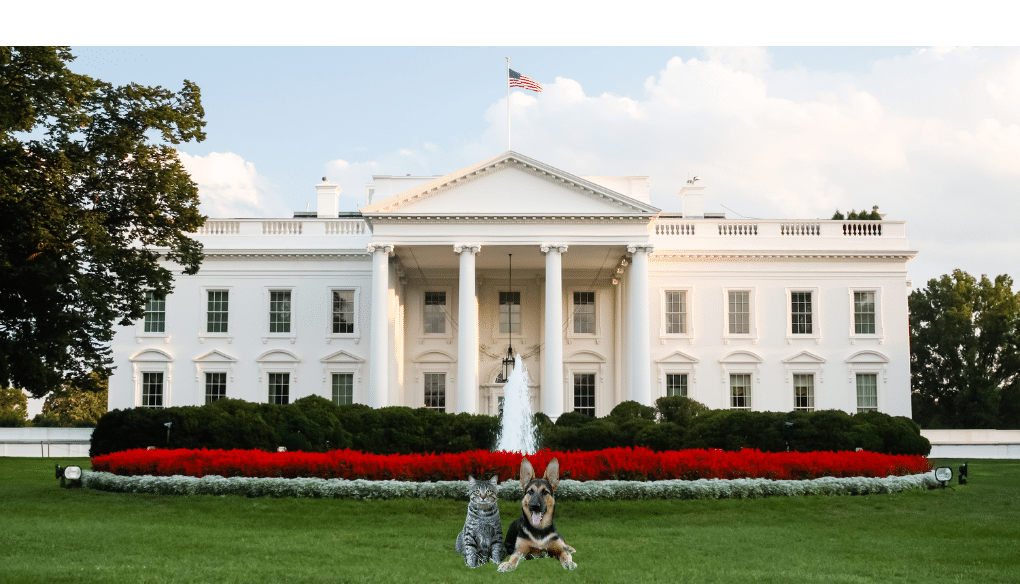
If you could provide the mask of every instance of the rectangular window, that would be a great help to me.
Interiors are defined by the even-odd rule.
[[[425,334],[445,334],[446,330],[446,292],[440,291],[435,292],[425,292],[424,302],[423,325]]]
[[[794,410],[814,411],[814,374],[794,374],[793,378],[794,388]]]
[[[686,291],[666,291],[664,312],[665,320],[665,334],[687,334],[686,317]]]
[[[500,333],[520,334],[521,313],[520,300],[520,292],[499,292],[499,305]]]
[[[146,291],[145,299],[144,332],[149,333],[165,333],[165,296],[156,293],[152,291]]]
[[[209,404],[213,402],[226,397],[226,390],[227,374],[224,372],[207,372],[205,375],[205,403]]]
[[[750,292],[746,291],[731,291],[728,295],[728,325],[730,334],[750,334]]]
[[[446,373],[424,373],[424,402],[426,408],[445,412],[445,385]]]
[[[268,373],[269,382],[268,389],[268,404],[287,405],[289,402],[289,373]]]
[[[589,416],[595,417],[595,373],[574,373],[574,404],[573,411]]]
[[[333,334],[345,334],[354,332],[354,290],[333,290],[332,295],[332,330]]]
[[[158,408],[163,407],[163,398],[164,394],[163,379],[163,372],[142,372],[142,393],[141,398],[142,400],[141,407]]]
[[[228,332],[228,309],[229,291],[223,290],[208,290],[207,315],[207,333],[224,333]]]
[[[730,374],[731,406],[732,409],[750,409],[751,381],[751,374]]]
[[[269,315],[270,333],[289,333],[291,330],[291,291],[270,291],[270,310]]]
[[[857,397],[857,409],[858,413],[872,411],[877,411],[877,374],[871,373],[860,373],[856,375]]]
[[[671,397],[673,396],[688,397],[688,376],[685,372],[684,374],[666,374],[666,395]]]
[[[573,332],[579,334],[595,334],[595,292],[573,292]]]
[[[812,292],[791,292],[791,312],[792,334],[812,334],[813,330],[812,321]]]
[[[854,324],[855,334],[876,334],[876,317],[875,292],[854,292]]]
[[[332,399],[335,404],[340,405],[348,405],[353,403],[353,373],[332,373]]]

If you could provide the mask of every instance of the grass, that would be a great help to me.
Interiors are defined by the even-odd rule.
[[[88,459],[0,458],[0,583],[64,582],[383,583],[560,582],[625,583],[685,581],[759,583],[1020,582],[1020,488],[1020,461],[970,461],[970,485],[937,491],[858,497],[701,501],[563,502],[557,510],[557,524],[568,543],[576,548],[577,571],[567,572],[551,559],[522,562],[515,572],[498,574],[493,563],[474,570],[466,568],[452,544],[463,523],[467,502],[443,500],[352,501],[201,496],[168,497],[60,489],[52,471],[54,463],[88,465]],[[500,501],[504,528],[517,516],[516,502]],[[935,461],[955,468],[961,461]]]

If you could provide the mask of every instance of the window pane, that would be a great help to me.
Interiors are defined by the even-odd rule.
[[[875,297],[875,292],[854,292],[854,312],[855,334],[875,334],[876,330]]]
[[[751,374],[730,374],[731,401],[731,408],[738,409],[750,409]]]
[[[442,334],[446,332],[446,292],[425,292],[424,305],[424,332],[427,334]]]
[[[858,412],[877,411],[877,374],[871,373],[866,374],[856,374],[857,392],[857,400]]]
[[[581,334],[595,334],[595,292],[573,292],[574,300],[573,327],[574,333]]]
[[[340,405],[353,404],[353,373],[332,373],[332,399],[335,404]]]
[[[445,373],[424,373],[424,402],[426,408],[434,409],[445,413]]]
[[[687,374],[666,374],[666,396],[676,396],[687,397]]]
[[[290,333],[291,306],[291,291],[270,291],[270,333]]]
[[[154,408],[163,407],[163,372],[143,372],[142,377],[142,401],[141,406]]]
[[[285,405],[289,404],[289,373],[269,373],[268,403],[272,404]]]
[[[165,332],[165,296],[156,294],[155,292],[147,291],[145,300],[144,332],[150,332],[161,333]]]
[[[746,291],[740,291],[736,292],[729,292],[729,334],[750,334],[750,306],[749,299],[750,293]]]
[[[205,375],[205,404],[213,403],[212,402],[226,397],[226,372],[207,372]]]
[[[794,390],[795,394],[794,409],[798,410],[813,411],[814,407],[814,374],[794,374]]]
[[[207,312],[207,332],[212,333],[224,333],[228,332],[228,291],[223,290],[221,291],[208,291]]]
[[[812,334],[812,305],[811,292],[791,292],[791,312],[792,334]]]
[[[332,333],[339,334],[354,333],[354,290],[333,290],[333,297],[332,320]]]
[[[686,291],[667,291],[665,294],[665,332],[668,334],[686,334]]]
[[[582,373],[580,374],[574,374],[574,406],[573,411],[593,417],[595,416],[595,373]]]
[[[500,326],[500,333],[520,334],[520,292],[499,292]]]

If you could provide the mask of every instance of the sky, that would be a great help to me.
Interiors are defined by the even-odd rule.
[[[180,145],[180,157],[200,188],[201,210],[211,217],[286,217],[316,205],[314,185],[324,176],[342,188],[341,210],[354,211],[365,205],[365,186],[374,174],[444,175],[507,150],[506,56],[512,68],[544,85],[541,94],[515,88],[510,95],[511,149],[576,175],[649,175],[652,204],[666,211],[680,211],[679,189],[687,179],[697,175],[706,189],[706,211],[725,212],[728,218],[792,219],[831,218],[834,212],[878,208],[890,220],[906,220],[909,245],[919,253],[907,266],[915,288],[958,268],[974,275],[1020,275],[1020,230],[1015,228],[1020,168],[1020,48],[844,47],[89,47],[75,46],[73,70],[117,84],[133,82],[179,89],[184,78],[199,84],[207,123],[205,142]]]

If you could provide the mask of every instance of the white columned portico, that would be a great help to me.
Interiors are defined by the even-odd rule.
[[[459,286],[457,377],[456,381],[457,389],[456,412],[476,414],[478,397],[478,314],[476,288],[475,254],[480,253],[480,245],[466,245],[461,244],[453,246],[454,251],[460,255]]]
[[[562,260],[561,255],[567,251],[568,246],[561,244],[544,244],[539,248],[546,255],[545,278],[545,334],[543,355],[542,412],[554,420],[564,413],[563,356],[562,275]]]
[[[372,256],[371,329],[370,360],[370,377],[368,405],[373,408],[380,408],[388,405],[389,382],[388,377],[389,352],[388,347],[388,325],[389,321],[388,306],[388,280],[389,264],[388,259],[393,250],[393,246],[389,244],[370,244],[366,247]]]
[[[652,406],[651,379],[651,370],[649,320],[648,254],[652,252],[653,246],[649,244],[627,246],[628,252],[632,254],[632,264],[628,280],[628,309],[627,314],[630,334],[626,341],[632,370],[625,377],[630,380],[626,393],[626,398],[648,406]]]

